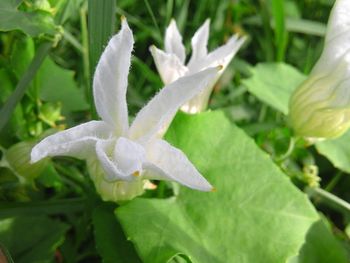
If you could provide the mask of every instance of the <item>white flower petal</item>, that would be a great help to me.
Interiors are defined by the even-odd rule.
[[[188,187],[199,190],[204,191],[210,191],[214,189],[208,182],[197,170],[194,166],[188,159],[184,153],[178,149],[172,146],[164,140],[153,140],[147,149],[147,158],[150,163],[145,163],[144,168],[148,170],[148,173],[151,177],[148,179],[158,179],[175,181]]]
[[[339,60],[345,61],[348,65],[348,71],[350,74],[350,14],[350,0],[337,0],[333,8],[328,22],[326,35],[325,44],[322,55],[313,69],[312,74],[324,73],[331,70],[338,65]]]
[[[216,82],[220,75],[218,74],[213,83],[212,84],[207,86],[204,90],[187,102],[181,107],[181,110],[189,114],[197,114],[204,111],[207,108],[210,96],[214,87]]]
[[[144,162],[146,153],[144,148],[139,144],[121,136],[117,141],[114,151],[114,158],[119,168],[124,174],[137,176],[141,174],[142,168],[142,163]]]
[[[31,153],[31,162],[36,162],[46,157],[53,156],[69,156],[84,159],[91,155],[95,154],[94,148],[96,141],[102,138],[107,138],[111,133],[111,127],[102,121],[91,121],[63,131],[62,131],[47,137],[34,146]]]
[[[177,27],[176,23],[174,19],[172,19],[169,25],[166,30],[165,39],[165,49],[166,53],[175,54],[179,59],[182,64],[184,64],[185,60],[185,48],[182,42],[182,37]]]
[[[207,55],[208,51],[207,52],[207,48],[209,33],[209,27],[210,21],[208,18],[203,24],[196,32],[191,40],[192,52],[191,58],[188,64],[189,65],[190,65],[203,58]]]
[[[212,84],[218,72],[222,68],[217,67],[215,68],[210,68],[195,74],[183,77],[161,89],[159,93],[153,97],[153,99],[144,107],[141,110],[137,115],[130,128],[129,135],[131,139],[139,139],[145,141],[158,135],[156,134],[169,124],[179,108],[186,102],[206,88],[207,86]]]
[[[245,37],[240,37],[237,35],[235,35],[230,38],[226,44],[216,49],[208,54],[205,58],[195,61],[192,65],[188,65],[189,71],[192,72],[197,72],[203,69],[208,67],[212,67],[220,65],[224,66],[223,67],[221,72],[223,72],[234,56],[238,51],[239,49],[243,44],[245,40]]]
[[[126,99],[126,93],[131,56],[134,41],[132,33],[125,19],[122,19],[122,26],[119,33],[111,38],[100,59],[96,68],[93,83],[93,92],[96,108],[98,113],[102,119],[114,127],[117,134],[124,135],[128,129],[128,115]]]
[[[111,140],[99,140],[96,144],[96,154],[102,168],[105,173],[105,180],[110,181],[122,180],[126,180],[128,181],[132,180],[132,175],[127,175],[122,172],[117,166],[116,162],[112,159],[113,157],[113,153],[115,144],[115,140],[113,139],[109,139]]]
[[[173,54],[168,54],[154,46],[150,46],[150,51],[154,59],[155,63],[155,64],[164,84],[166,85],[172,82],[185,75],[188,71],[187,67],[182,64],[177,56]]]

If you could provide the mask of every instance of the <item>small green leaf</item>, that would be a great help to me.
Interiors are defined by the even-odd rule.
[[[1,241],[9,251],[15,263],[38,262],[52,262],[55,250],[63,243],[64,235],[68,228],[66,224],[46,217],[34,216],[32,217],[23,217],[9,218],[0,220],[0,239]]]
[[[52,16],[47,12],[39,10],[26,12],[21,10],[17,9],[22,1],[20,0],[0,0],[0,31],[20,30],[27,34],[31,36],[37,36],[41,34],[55,35],[55,25]]]
[[[334,139],[327,140],[319,142],[316,143],[316,148],[319,153],[323,155],[329,160],[331,161],[333,165],[339,169],[348,173],[350,173],[350,131],[349,131],[345,133],[345,134],[338,138]]]
[[[114,214],[115,204],[103,203],[94,210],[93,215],[94,235],[95,233],[96,246],[99,253],[102,258],[104,263],[126,263],[131,262],[136,263],[141,262],[136,253],[131,243],[127,241],[121,227],[116,218]]]
[[[202,192],[182,187],[178,196],[168,199],[136,199],[124,206],[118,208],[116,213],[127,235],[131,239],[144,262],[160,263],[166,262],[175,255],[180,253],[188,256],[193,263],[230,262],[262,262],[272,263],[285,262],[289,258],[297,255],[309,228],[319,218],[315,210],[304,194],[300,192],[271,160],[268,155],[262,152],[251,139],[238,128],[232,125],[221,112],[211,112],[191,116],[178,114],[166,136],[170,142],[184,151],[188,157],[217,190],[216,192]]]
[[[88,105],[84,97],[83,90],[78,88],[76,83],[74,80],[74,72],[60,67],[56,64],[48,57],[44,62],[41,69],[38,73],[37,81],[36,85],[38,85],[40,92],[40,98],[45,101],[50,102],[62,102],[62,109],[63,113],[85,110],[88,109]]]
[[[287,64],[281,63],[260,63],[252,69],[252,76],[248,79],[244,80],[243,83],[248,89],[249,91],[261,100],[275,109],[282,112],[286,115],[288,114],[288,109],[289,99],[294,89],[298,87],[306,78],[303,74],[293,67]]]

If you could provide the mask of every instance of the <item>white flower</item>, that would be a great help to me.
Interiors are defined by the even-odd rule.
[[[209,53],[208,52],[207,47],[209,32],[209,19],[207,19],[194,35],[191,41],[192,49],[192,55],[187,65],[185,65],[185,61],[186,57],[185,52],[185,48],[182,42],[182,38],[176,25],[175,20],[172,20],[166,31],[165,38],[165,52],[153,46],[149,47],[158,71],[163,81],[166,85],[174,81],[183,76],[191,75],[207,68],[222,65],[222,69],[218,73],[215,81],[199,94],[185,104],[181,108],[184,112],[191,113],[197,113],[206,109],[210,95],[217,79],[218,79],[234,56],[245,41],[245,38],[240,38],[237,34],[231,37],[226,44]]]
[[[334,138],[343,134],[350,126],[350,0],[337,0],[330,16],[327,29],[324,48],[321,56],[307,79],[293,94],[290,101],[290,120],[296,134],[300,136],[312,138]]]
[[[97,189],[104,200],[111,200],[115,201],[128,198],[127,191],[134,187],[139,194],[143,179],[156,179],[176,181],[188,187],[204,191],[209,191],[213,188],[201,175],[181,150],[172,146],[164,140],[158,138],[158,133],[165,123],[169,123],[180,106],[197,94],[213,81],[219,68],[211,68],[193,75],[182,78],[163,88],[137,115],[129,128],[126,98],[127,80],[134,40],[132,33],[125,19],[122,19],[122,27],[119,33],[110,40],[100,59],[95,72],[93,83],[93,92],[96,109],[102,120],[88,122],[55,134],[46,138],[34,147],[31,153],[31,161],[36,162],[48,156],[65,155],[87,160],[91,176]],[[100,174],[99,170],[105,172]]]

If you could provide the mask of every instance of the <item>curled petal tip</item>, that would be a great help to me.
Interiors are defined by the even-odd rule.
[[[211,192],[217,192],[217,189],[214,187],[212,187],[210,191]]]
[[[224,67],[223,65],[218,65],[217,68],[218,71],[222,70]]]
[[[123,14],[120,18],[121,22],[123,22],[127,20],[125,16]]]

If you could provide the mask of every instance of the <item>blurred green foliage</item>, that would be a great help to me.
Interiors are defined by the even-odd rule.
[[[127,97],[131,117],[163,86],[148,50],[151,44],[163,47],[163,36],[170,19],[175,17],[189,54],[190,38],[207,17],[211,19],[209,43],[209,51],[221,45],[233,34],[237,33],[247,36],[248,40],[228,68],[216,86],[209,105],[211,109],[224,111],[226,117],[253,138],[258,146],[265,151],[280,168],[300,190],[317,185],[350,202],[350,187],[347,140],[318,144],[317,149],[302,140],[294,140],[286,115],[288,94],[303,76],[308,74],[321,53],[327,20],[334,0],[206,0],[196,1],[190,0],[144,1],[128,0],[108,1],[104,9],[93,9],[94,17],[88,17],[88,0],[0,0],[0,119],[6,126],[0,130],[0,242],[5,244],[16,263],[29,253],[28,259],[46,262],[100,262],[100,254],[108,262],[131,262],[122,258],[129,255],[137,260],[135,248],[123,237],[106,239],[116,246],[108,246],[102,235],[108,235],[109,226],[116,233],[122,232],[119,223],[113,221],[111,214],[117,204],[102,205],[89,179],[83,162],[63,157],[43,161],[39,166],[30,165],[28,156],[31,145],[50,134],[94,117],[91,95],[91,80],[96,61],[110,35],[119,30],[120,16],[126,17],[134,33],[135,43]],[[316,194],[312,199],[317,210],[324,215],[323,222],[315,224],[307,236],[308,243],[304,247],[299,258],[291,259],[290,262],[333,262],[337,258],[343,258],[350,253],[349,210],[329,204]],[[170,183],[160,182],[156,191],[147,191],[145,198],[165,198],[173,195],[173,189]],[[323,252],[327,249],[341,251],[333,257],[317,257],[318,253]],[[28,230],[32,240],[20,242],[11,235],[20,235]],[[171,262],[192,262],[187,255],[178,254]],[[111,251],[120,247],[126,248],[122,253]],[[91,0],[97,6],[106,0]],[[133,205],[156,202],[148,200]],[[44,227],[31,229],[36,223]],[[33,243],[43,238],[49,241],[45,242]],[[281,87],[281,96],[274,89]],[[98,28],[107,24],[108,28]],[[129,232],[138,238],[137,233]]]

